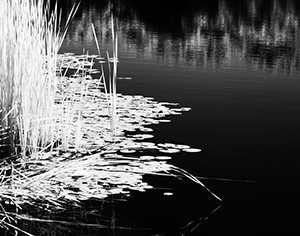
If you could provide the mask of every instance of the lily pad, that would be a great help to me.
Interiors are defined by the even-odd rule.
[[[183,149],[183,151],[191,153],[201,152],[201,149],[195,148],[189,148],[187,149]]]
[[[135,153],[136,151],[137,150],[129,149],[121,149],[120,152],[125,153]]]
[[[158,160],[168,160],[173,159],[169,156],[155,156],[155,159]]]
[[[140,159],[143,160],[153,160],[156,158],[154,156],[150,156],[144,155],[145,156],[140,156]]]
[[[159,149],[160,152],[165,153],[177,153],[181,151],[178,149],[172,148],[168,148],[170,149]]]

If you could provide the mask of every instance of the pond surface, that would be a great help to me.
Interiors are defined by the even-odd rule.
[[[203,149],[201,153],[194,154],[184,153],[174,154],[171,163],[197,176],[228,179],[257,181],[256,183],[203,179],[204,184],[224,200],[222,206],[188,235],[247,235],[280,233],[286,235],[297,235],[299,216],[294,216],[300,209],[298,188],[300,147],[299,143],[300,127],[300,8],[299,1],[288,0],[284,1],[276,0],[261,1],[257,0],[241,1],[220,0],[200,1],[187,0],[183,1],[151,0],[88,1],[84,0],[71,24],[60,52],[80,54],[87,51],[91,54],[97,54],[91,23],[95,26],[102,52],[105,56],[105,50],[111,50],[110,15],[112,11],[117,22],[119,42],[119,54],[118,77],[131,77],[131,80],[118,80],[117,88],[119,93],[149,96],[158,101],[178,102],[181,106],[192,107],[191,111],[180,116],[170,116],[171,122],[153,126],[154,139],[148,141],[184,144]],[[202,200],[197,194],[199,185],[182,185],[182,192],[177,201],[173,196],[174,208],[168,208],[170,215],[166,215],[165,224],[177,224],[174,215],[181,219],[183,216],[178,206],[189,201],[189,210],[183,213],[197,218],[197,213],[203,216],[197,208]],[[153,206],[160,206],[162,199],[153,197],[149,192],[138,194],[135,201],[130,202],[123,212],[128,213],[129,206],[134,210],[142,201],[147,208],[140,208],[135,215],[131,212],[132,221],[140,228],[143,217],[150,224],[148,219],[157,217],[162,213],[157,210],[155,215],[149,210]],[[58,1],[64,12],[68,12],[75,1]]]

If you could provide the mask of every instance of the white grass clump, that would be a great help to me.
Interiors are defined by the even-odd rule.
[[[0,30],[1,34],[0,41],[0,103],[2,126],[10,129],[10,135],[3,145],[10,146],[10,151],[14,152],[16,148],[20,147],[22,155],[30,154],[44,148],[54,140],[53,134],[57,124],[55,120],[57,114],[54,108],[55,96],[57,84],[57,75],[56,68],[58,51],[63,41],[64,35],[59,33],[59,29],[60,20],[58,16],[56,6],[52,14],[50,11],[50,0],[43,4],[43,1],[27,0],[0,0]],[[74,7],[70,15],[77,11]]]

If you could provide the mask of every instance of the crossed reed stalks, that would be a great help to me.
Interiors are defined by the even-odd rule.
[[[79,5],[73,7],[63,29],[61,25],[61,17],[58,13],[57,6],[50,12],[50,0],[44,4],[40,1],[32,0],[5,0],[0,2],[0,29],[4,36],[0,38],[0,125],[0,148],[8,150],[7,157],[20,152],[23,157],[54,147],[55,143],[59,142],[65,151],[70,147],[70,139],[76,140],[75,149],[80,146],[80,133],[71,131],[74,127],[74,120],[78,126],[74,129],[80,132],[80,112],[70,112],[74,103],[74,94],[68,94],[69,103],[64,103],[64,109],[57,109],[56,103],[59,84],[59,77],[64,77],[59,73],[58,62],[58,53],[69,25],[76,12]],[[103,65],[100,63],[101,69],[99,83],[104,84],[104,89],[110,109],[111,131],[112,137],[116,126],[116,87],[118,55],[117,35],[115,31],[114,19],[112,15],[112,37],[113,47],[112,58],[107,51],[109,75],[109,93],[106,87]],[[101,54],[94,26],[92,26],[99,55]],[[83,71],[81,76],[84,80],[87,76]],[[87,87],[82,87],[83,91],[87,91]],[[81,67],[77,70],[84,71]]]
[[[6,149],[8,156],[19,152],[23,157],[42,150],[56,142],[59,138],[54,135],[59,126],[63,126],[57,122],[58,113],[55,107],[55,97],[57,92],[58,80],[57,63],[58,53],[71,20],[75,13],[79,5],[73,7],[70,13],[64,28],[60,27],[61,21],[61,17],[58,13],[57,4],[52,12],[50,9],[50,1],[45,2],[33,0],[2,0],[0,3],[0,30],[1,34],[0,41],[0,127],[0,134],[1,150]]]

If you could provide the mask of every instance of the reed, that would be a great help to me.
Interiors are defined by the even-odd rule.
[[[109,57],[109,53],[107,53],[108,60],[110,66],[110,62],[112,65],[112,69],[109,65],[110,80],[109,79],[110,86],[111,106],[111,128],[113,135],[116,127],[117,117],[116,105],[117,107],[117,84],[116,86],[117,80],[117,73],[118,53],[118,37],[117,32],[115,29],[114,19],[112,15],[111,17],[112,31],[112,39],[113,47],[112,58]]]
[[[1,34],[0,41],[0,107],[2,111],[0,115],[2,129],[10,129],[9,136],[4,140],[2,140],[2,146],[7,148],[10,154],[15,153],[18,149],[23,156],[37,152],[46,147],[51,143],[55,142],[54,134],[58,124],[56,119],[58,115],[55,108],[55,96],[57,89],[57,59],[58,51],[62,43],[69,22],[77,9],[73,7],[66,25],[62,33],[61,32],[59,15],[57,11],[57,6],[51,13],[50,8],[50,1],[45,2],[33,0],[2,0],[0,3],[0,30]]]
[[[110,105],[108,106],[109,108],[110,121],[112,140],[114,140],[114,137],[117,126],[117,74],[118,52],[118,38],[117,31],[115,27],[114,18],[112,14],[111,17],[111,25],[112,43],[113,47],[112,48],[112,57],[110,57],[110,55],[108,51],[106,52],[107,56],[108,66],[108,76],[109,92],[107,89],[105,81],[105,75],[102,63],[100,66],[101,70],[101,75],[99,81],[99,82],[103,81],[104,82],[105,94],[109,96],[108,102]],[[96,44],[99,55],[101,58],[101,52],[99,47],[99,43],[97,38],[95,29],[93,23],[92,25],[92,29]]]

